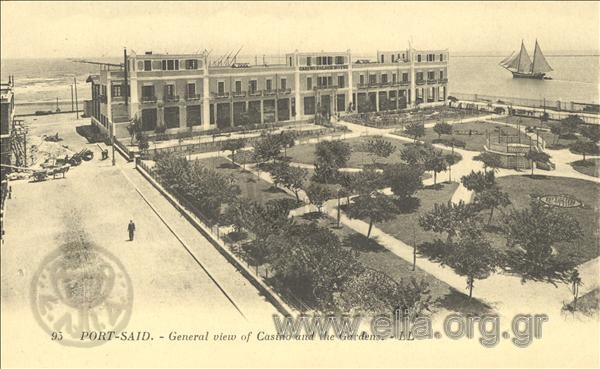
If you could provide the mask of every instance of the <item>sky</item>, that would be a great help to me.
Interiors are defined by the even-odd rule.
[[[218,55],[242,47],[241,54],[282,54],[295,51],[344,51],[348,49],[357,54],[406,48],[410,39],[417,49],[448,49],[453,53],[499,53],[518,49],[522,38],[531,50],[537,37],[544,51],[598,51],[600,47],[600,7],[598,2],[311,2],[222,2],[23,2],[1,1],[1,37],[0,48],[2,58],[75,57],[119,57],[124,46],[139,53],[146,51],[177,53],[192,53],[207,49]]]

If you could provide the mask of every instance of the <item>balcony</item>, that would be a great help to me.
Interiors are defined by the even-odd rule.
[[[157,99],[156,96],[142,96],[141,99],[142,103],[156,103]]]
[[[218,93],[212,92],[211,95],[213,98],[218,99],[224,99],[229,98],[229,92],[216,92]]]
[[[235,98],[241,98],[246,97],[246,92],[244,91],[239,91],[235,92],[232,92],[232,97]]]
[[[443,79],[439,79],[439,83],[442,84],[448,83],[448,79],[446,78],[441,78]]]
[[[263,90],[263,95],[266,96],[272,96],[276,95],[277,91],[278,90],[269,89],[265,89],[267,90]]]
[[[427,79],[427,84],[432,85],[437,83],[437,80],[433,79],[429,79],[428,81]]]
[[[252,97],[258,97],[262,96],[262,91],[260,90],[256,90],[252,91],[252,90],[248,92],[248,95]]]
[[[291,88],[286,88],[284,89],[280,89],[278,90],[278,94],[283,95],[291,94]]]
[[[422,85],[426,84],[426,80],[416,80],[416,85]]]
[[[321,90],[332,89],[336,89],[339,87],[336,85],[318,85],[313,87],[314,90]]]
[[[178,102],[180,99],[178,95],[165,95],[163,98],[166,103],[174,102]]]
[[[400,86],[406,86],[410,85],[410,81],[400,81]]]
[[[200,100],[203,97],[199,94],[189,94],[187,95],[186,95],[185,99],[188,101]]]

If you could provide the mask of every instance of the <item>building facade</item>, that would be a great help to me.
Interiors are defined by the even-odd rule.
[[[226,66],[211,65],[206,54],[177,55],[145,53],[128,55],[123,67],[105,66],[98,75],[88,77],[92,90],[92,100],[86,104],[93,122],[118,136],[127,135],[127,126],[130,120],[136,118],[140,121],[143,131],[154,131],[161,127],[168,132],[191,130],[206,130],[241,125],[306,120],[318,114],[329,115],[413,108],[417,106],[434,106],[446,103],[448,80],[448,50],[422,51],[410,49],[385,52],[379,50],[376,61],[360,59],[354,60],[350,50],[344,52],[290,53],[285,55],[285,64],[269,65],[251,65],[243,63],[232,63]]]
[[[12,76],[9,77],[8,83],[0,83],[0,147],[1,149],[0,162],[5,165],[9,165],[13,164],[12,155],[12,148],[11,139],[15,110],[14,93],[13,89],[14,85],[14,80]],[[4,180],[6,174],[10,172],[10,168],[2,168],[1,173],[1,179]]]

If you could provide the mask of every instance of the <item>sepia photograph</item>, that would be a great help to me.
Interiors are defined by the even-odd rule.
[[[10,368],[599,368],[600,356],[600,1],[22,1],[0,0],[0,51],[1,208],[0,219],[1,367]]]

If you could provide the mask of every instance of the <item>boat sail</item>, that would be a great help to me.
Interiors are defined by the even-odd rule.
[[[548,79],[545,74],[553,70],[550,66],[543,54],[536,39],[533,61],[531,59],[522,40],[520,52],[516,54],[514,52],[509,56],[501,61],[499,64],[503,67],[511,72],[514,78]]]

